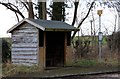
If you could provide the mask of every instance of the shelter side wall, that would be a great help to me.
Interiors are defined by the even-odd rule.
[[[44,68],[45,60],[45,54],[44,47],[40,47],[39,50],[40,48],[39,55],[39,67],[40,65],[43,69]]]
[[[66,66],[71,66],[73,63],[73,57],[72,50],[71,46],[67,46],[66,49]]]
[[[72,48],[70,44],[71,39],[70,41],[71,37],[71,32],[67,32],[65,35],[65,65],[67,66],[71,66],[73,63],[73,55]]]
[[[38,54],[39,50],[38,46],[39,48],[38,43],[39,45],[38,41],[39,43],[38,36],[38,29],[35,27],[27,23],[24,23],[24,24],[17,28],[12,32],[12,60],[13,64],[18,64],[31,65],[38,64]]]

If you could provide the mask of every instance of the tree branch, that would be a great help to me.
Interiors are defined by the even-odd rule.
[[[19,23],[19,18],[16,12],[15,13],[15,14],[17,18],[17,19]]]
[[[28,12],[29,9],[27,5],[29,4],[24,0],[24,2],[20,0],[20,2],[24,5]],[[26,4],[25,5],[25,3],[26,3]]]
[[[82,19],[77,28],[81,28],[80,27],[85,20],[88,16],[90,12],[90,11],[92,8],[95,2],[96,1],[92,2],[90,7],[85,17]],[[73,39],[75,35],[77,32],[78,31],[74,31],[72,38]]]
[[[74,2],[75,7],[73,20],[72,22],[72,26],[74,26],[77,15],[77,10],[79,2]]]
[[[0,2],[0,4],[1,4],[12,11],[19,14],[22,18],[25,18],[23,14],[19,11],[18,7],[14,5],[11,3],[4,3]]]

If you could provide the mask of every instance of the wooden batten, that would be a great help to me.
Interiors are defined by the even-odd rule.
[[[35,60],[22,60],[18,59],[20,60],[13,60],[14,63],[29,63],[36,64],[38,62]]]
[[[12,54],[15,55],[37,55],[37,54],[36,50],[35,52],[29,51],[31,52],[24,52],[20,51],[19,53],[19,51],[15,52],[13,50]]]
[[[35,44],[28,44],[30,43],[26,44],[25,43],[23,44],[12,44],[12,48],[13,47],[19,48],[22,47],[26,48],[24,47],[29,48],[33,47],[34,48],[38,46]]]
[[[12,58],[15,59],[19,58],[20,59],[37,59],[37,56],[35,55],[27,55],[29,56],[21,55],[17,54],[17,55],[12,54]]]

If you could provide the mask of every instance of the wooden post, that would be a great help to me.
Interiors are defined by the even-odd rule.
[[[46,32],[44,32],[44,39],[43,37],[44,40],[43,47],[40,47],[39,50],[39,65],[44,69],[46,66]],[[41,41],[40,40],[40,42],[41,42]]]
[[[46,65],[46,32],[44,32],[44,52],[43,57],[44,65],[43,65],[45,69]]]
[[[73,61],[72,58],[73,58],[71,46],[67,46],[67,39],[70,39],[66,37],[68,36],[67,35],[68,33],[66,31],[65,36],[64,49],[64,56],[65,64],[64,62],[65,66],[71,66]]]
[[[67,59],[66,54],[67,56],[66,48],[67,50],[66,46],[67,48],[67,33],[65,32],[64,45],[64,65],[68,64],[67,63]]]

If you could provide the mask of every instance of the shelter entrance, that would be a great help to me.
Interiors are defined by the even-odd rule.
[[[64,66],[64,47],[65,33],[63,32],[46,32],[46,67],[57,67]]]

